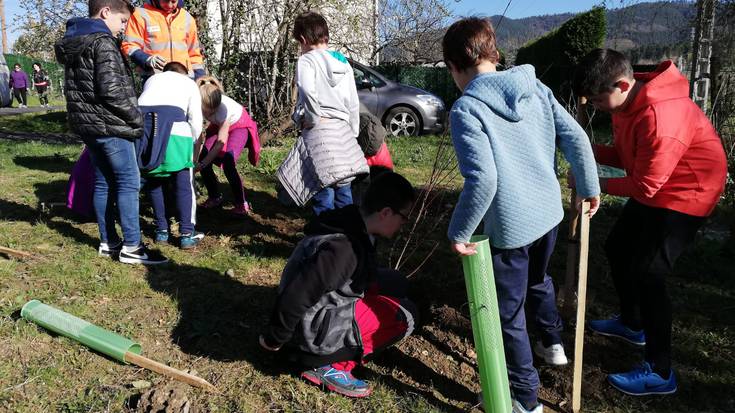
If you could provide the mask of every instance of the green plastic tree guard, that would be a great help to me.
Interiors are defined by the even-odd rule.
[[[86,321],[36,300],[31,300],[22,307],[21,312],[22,317],[54,332],[77,341],[101,353],[127,364],[125,357],[126,352],[141,354],[141,345],[112,332],[96,326]]]
[[[489,242],[487,236],[473,236],[469,242],[477,243],[477,254],[463,257],[462,261],[469,302],[469,307],[480,376],[480,382],[483,394],[484,411],[488,413],[508,413],[512,411],[512,407],[498,307]]]

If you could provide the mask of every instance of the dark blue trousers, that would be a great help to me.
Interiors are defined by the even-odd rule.
[[[174,173],[167,177],[145,177],[144,189],[150,197],[153,208],[157,230],[168,230],[168,223],[166,215],[165,200],[172,199],[176,199],[176,208],[178,216],[180,234],[191,234],[194,230],[196,219],[196,200],[193,187],[193,171],[190,167]],[[173,190],[172,196],[165,196],[164,190]]]
[[[561,343],[562,322],[556,306],[554,286],[551,279],[546,273],[550,258],[554,248],[558,231],[556,227],[529,245],[513,249],[503,249],[491,247],[495,280],[509,379],[514,398],[527,406],[535,405],[540,384],[538,373],[534,367],[532,350],[526,326],[526,309],[529,316],[534,318],[541,335],[541,340],[545,346]]]
[[[345,185],[340,185],[340,183],[324,188],[315,194],[312,200],[313,204],[313,209],[316,215],[318,215],[325,211],[343,207],[353,204],[351,186],[349,183]]]

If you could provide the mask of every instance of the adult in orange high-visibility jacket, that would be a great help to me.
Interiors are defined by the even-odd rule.
[[[166,63],[174,61],[179,62],[186,66],[190,76],[197,78],[205,74],[202,56],[198,39],[196,21],[183,7],[183,0],[145,0],[144,6],[136,8],[127,24],[122,49],[127,56],[143,70],[143,76],[145,80],[155,73],[160,72]]]

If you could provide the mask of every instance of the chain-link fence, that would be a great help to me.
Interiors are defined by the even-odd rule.
[[[21,68],[28,76],[30,81],[32,82],[33,74],[33,64],[38,63],[48,76],[50,81],[50,92],[52,96],[59,98],[63,95],[64,69],[63,66],[55,62],[42,61],[26,56],[10,54],[4,54],[9,70],[12,71],[15,64],[20,64]],[[29,90],[35,90],[35,88],[29,88]]]
[[[434,67],[394,64],[387,64],[374,67],[374,69],[389,79],[403,84],[416,87],[425,90],[434,94],[442,99],[448,109],[461,95],[461,93],[454,83],[453,79],[446,67]]]

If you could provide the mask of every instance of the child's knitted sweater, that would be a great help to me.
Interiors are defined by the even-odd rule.
[[[461,173],[465,179],[464,187],[451,219],[448,232],[449,239],[458,242],[467,242],[480,223],[484,219],[484,233],[489,236],[491,245],[500,248],[516,248],[529,244],[542,236],[559,223],[563,216],[560,187],[555,170],[555,157],[557,144],[570,164],[577,181],[577,193],[583,197],[595,196],[600,192],[595,161],[589,141],[584,131],[564,108],[558,103],[549,89],[536,79],[533,66],[523,65],[501,72],[485,73],[477,76],[467,85],[462,96],[454,103],[450,116],[451,133]]]

